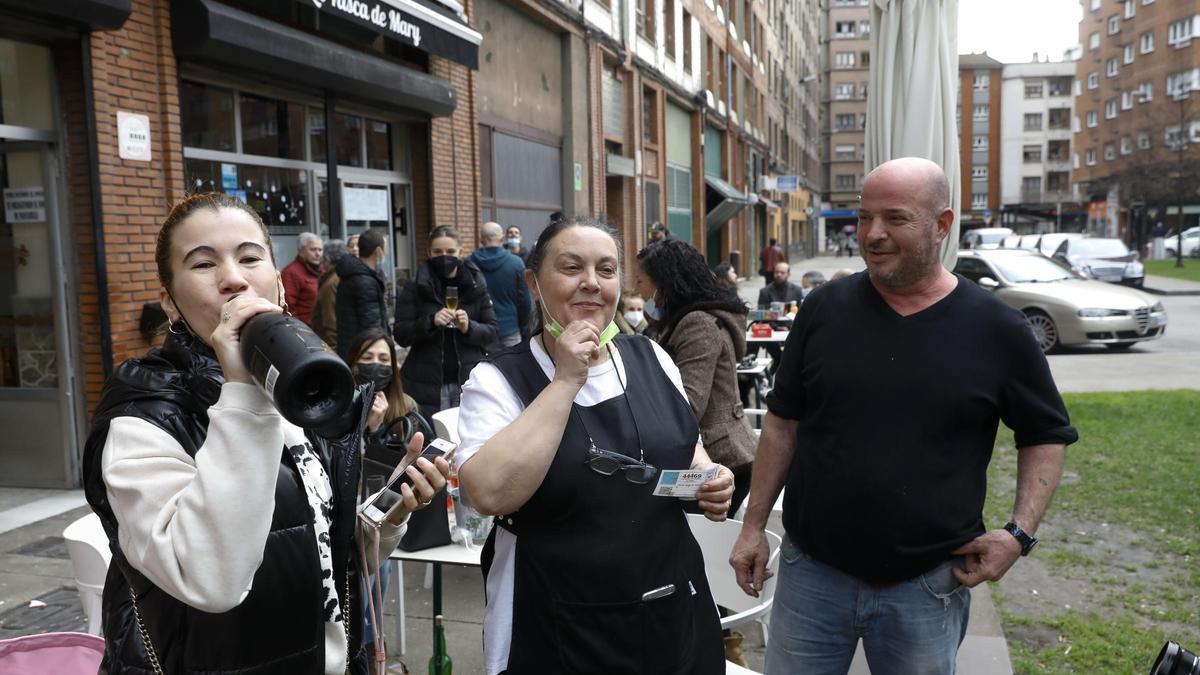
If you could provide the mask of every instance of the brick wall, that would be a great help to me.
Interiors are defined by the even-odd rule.
[[[475,73],[465,67],[438,57],[430,57],[430,73],[449,81],[456,90],[457,104],[452,116],[433,119],[430,123],[432,199],[432,226],[455,225],[462,234],[465,251],[473,251],[477,244],[481,213]],[[425,258],[428,252],[428,230],[422,231],[418,228],[418,257]]]
[[[158,301],[160,289],[153,259],[154,245],[159,226],[171,203],[183,194],[183,169],[177,79],[170,35],[169,3],[165,0],[136,0],[130,17],[120,30],[93,33],[91,47],[102,216],[114,363],[143,354],[152,343],[137,330],[143,303]],[[97,287],[90,218],[74,220],[80,275],[81,325],[88,410],[95,404],[101,379]],[[147,114],[150,119],[152,162],[121,160],[117,146],[117,111]],[[72,174],[73,213],[88,206],[83,200],[86,176]],[[74,163],[74,173],[87,172],[85,161]]]

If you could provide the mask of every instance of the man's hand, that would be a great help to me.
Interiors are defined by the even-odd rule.
[[[764,530],[744,525],[730,555],[729,563],[735,571],[738,585],[748,595],[757,599],[765,581],[773,575],[766,567],[769,556],[769,547]]]
[[[952,554],[965,556],[966,571],[956,568],[952,569],[955,578],[966,587],[972,588],[985,581],[996,581],[1002,578],[1021,555],[1021,544],[1004,528],[987,532],[955,550]]]

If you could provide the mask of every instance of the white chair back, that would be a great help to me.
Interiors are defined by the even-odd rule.
[[[689,525],[704,555],[706,572],[711,591],[717,604],[733,612],[730,616],[722,617],[721,624],[723,629],[728,629],[764,618],[770,612],[776,580],[774,575],[765,582],[758,598],[747,596],[737,584],[736,574],[727,561],[743,524],[736,520],[727,520],[720,523],[712,522],[702,515],[687,514]],[[766,531],[769,549],[768,568],[774,573],[778,573],[781,538],[775,533]]]
[[[438,438],[450,441],[454,443],[459,443],[458,426],[458,421],[459,407],[454,407],[443,410],[436,413],[432,416],[432,420],[434,431]]]
[[[101,599],[108,567],[111,561],[111,552],[107,536],[104,531],[99,518],[92,512],[67,526],[63,532],[71,559],[76,583],[88,623],[88,633],[100,636],[102,627],[101,616]]]

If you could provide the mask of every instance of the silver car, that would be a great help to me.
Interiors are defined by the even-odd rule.
[[[1028,322],[1044,353],[1064,345],[1102,344],[1111,349],[1126,349],[1138,342],[1162,337],[1167,325],[1167,316],[1162,304],[1148,293],[1099,281],[1085,279],[1031,250],[960,250],[955,272],[993,292],[1003,301],[1024,313]]]

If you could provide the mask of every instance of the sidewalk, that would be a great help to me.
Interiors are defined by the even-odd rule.
[[[1149,293],[1160,295],[1181,296],[1193,296],[1200,295],[1200,282],[1191,281],[1155,275],[1146,275],[1143,290]]]

